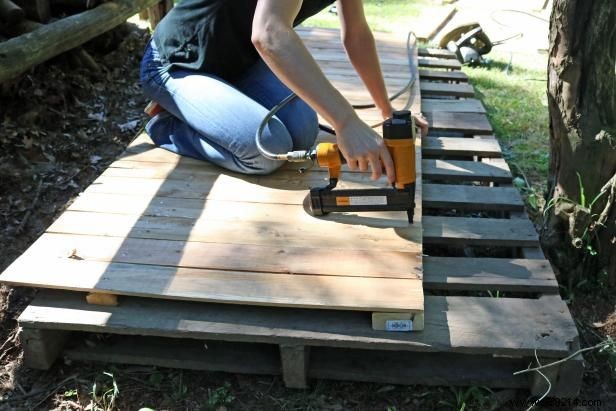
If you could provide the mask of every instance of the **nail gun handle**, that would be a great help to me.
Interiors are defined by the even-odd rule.
[[[416,131],[414,120],[409,110],[394,112],[393,117],[387,120],[383,123],[383,130],[384,142],[388,149],[392,158],[394,164],[396,175],[395,187],[398,189],[403,189],[415,183],[416,173],[415,139]]]

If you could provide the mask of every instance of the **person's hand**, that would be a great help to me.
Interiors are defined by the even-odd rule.
[[[413,116],[416,126],[420,127],[421,133],[421,137],[423,138],[427,136],[428,132],[428,122],[425,118],[422,113],[416,113],[418,114],[413,114]]]
[[[384,169],[390,183],[395,182],[395,170],[392,158],[382,138],[372,129],[355,116],[341,126],[336,130],[337,136],[337,143],[350,169],[353,170],[368,171],[369,167],[372,172],[372,179],[377,179],[381,176]]]

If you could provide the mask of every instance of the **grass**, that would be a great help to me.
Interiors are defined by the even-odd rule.
[[[416,21],[424,8],[432,3],[427,0],[363,0],[365,13],[369,24],[373,30],[389,32],[407,32],[412,25],[411,21]],[[339,27],[339,20],[338,16],[332,13],[327,8],[306,21],[302,24],[306,26],[316,27],[335,28]]]
[[[546,72],[533,66],[537,63],[526,63],[522,58],[518,64],[515,57],[494,53],[494,57],[486,64],[480,67],[464,67],[463,71],[468,75],[471,83],[475,89],[477,97],[482,101],[487,110],[489,119],[500,142],[505,156],[514,174],[522,176],[523,184],[517,185],[526,197],[534,196],[528,204],[537,211],[543,206],[541,198],[546,188],[549,163],[549,123],[546,92]]]

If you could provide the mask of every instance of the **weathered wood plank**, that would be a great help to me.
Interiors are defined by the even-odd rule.
[[[529,220],[515,220],[483,218],[444,217],[423,216],[423,225],[424,234],[423,241],[427,244],[494,246],[508,246],[512,247],[523,246],[538,246],[538,236],[534,226]]]
[[[427,58],[419,58],[419,67],[443,68],[454,70],[461,70],[461,65],[457,60],[447,59],[441,59]]]
[[[300,206],[273,207],[274,211],[282,209],[290,212],[285,217],[286,221],[277,220],[268,209],[265,215],[259,215],[254,211],[261,211],[262,206],[255,208],[249,203],[231,202],[226,216],[223,208],[230,202],[208,202],[209,210],[204,210],[204,215],[197,218],[154,216],[67,211],[56,220],[48,229],[48,233],[170,240],[210,243],[241,244],[319,248],[336,248],[342,250],[360,249],[409,251],[415,252],[420,249],[415,242],[408,241],[409,238],[418,238],[421,234],[419,229],[412,225],[388,230],[379,230],[363,225],[346,224],[337,232],[331,235],[329,240],[323,238],[323,233],[331,229],[332,220],[311,218]],[[237,212],[241,217],[235,220],[233,212]]]
[[[425,137],[422,142],[422,155],[429,155],[440,156],[493,157],[498,158],[502,157],[500,145],[496,139],[478,139],[447,137]]]
[[[60,19],[44,26],[34,31],[11,39],[1,43],[0,48],[0,82],[13,78],[28,69],[66,51],[70,50],[126,21],[126,19],[140,10],[150,6],[156,2],[155,0],[140,0],[136,1],[120,0],[113,0],[93,9]]]
[[[416,333],[394,333],[371,330],[369,314],[359,312],[297,309],[287,310],[265,307],[254,307],[248,310],[241,306],[174,301],[165,301],[163,305],[157,300],[126,297],[119,307],[99,307],[87,305],[79,295],[67,292],[44,291],[40,293],[19,318],[20,323],[29,327],[150,336],[175,337],[228,341],[375,349],[465,353],[474,354],[533,356],[536,349],[539,356],[560,357],[569,354],[569,345],[578,335],[566,305],[559,297],[536,299],[426,296],[424,332]]]
[[[21,344],[23,349],[24,365],[30,368],[45,370],[49,370],[61,352],[65,343],[69,336],[68,332],[60,330],[38,329],[23,328],[21,332]]]
[[[187,268],[198,268],[228,271],[241,271],[286,274],[325,275],[363,277],[402,278],[418,278],[416,263],[417,252],[395,252],[360,250],[346,250],[342,253],[339,249],[294,247],[241,244],[210,243],[114,237],[105,237],[46,233],[37,240],[29,250],[0,276],[1,281],[18,282],[28,277],[38,278],[42,284],[45,280],[44,270],[33,270],[38,266],[54,259],[82,259],[86,260],[135,264],[158,265]],[[324,264],[323,261],[336,261],[336,264]]]
[[[473,87],[466,83],[449,83],[435,82],[421,81],[420,83],[422,96],[442,96],[465,97],[474,97],[475,93]]]
[[[511,187],[494,187],[463,185],[425,184],[423,186],[422,200],[424,208],[449,209],[475,211],[501,211],[524,210],[524,204],[517,190]]]
[[[269,375],[280,375],[281,367],[276,346],[263,344],[248,344],[213,341],[208,341],[206,347],[202,341],[188,339],[143,337],[131,336],[103,342],[93,347],[85,343],[68,349],[64,351],[64,357],[76,361],[94,361],[98,362],[143,365],[196,370],[215,371]]]
[[[423,112],[433,112],[437,111],[444,112],[473,113],[487,113],[481,101],[472,98],[459,100],[451,100],[422,98],[422,108]]]
[[[485,114],[475,113],[463,113],[441,112],[438,111],[434,112],[426,112],[425,114],[430,126],[430,133],[433,134],[443,131],[452,131],[472,135],[489,135],[493,134],[492,128]]]
[[[309,377],[349,381],[358,381],[405,385],[414,384],[442,386],[478,386],[496,388],[528,388],[529,382],[527,376],[513,376],[514,372],[527,367],[529,358],[497,358],[487,355],[458,355],[447,353],[431,353],[393,352],[358,350],[346,350],[331,348],[314,349]]]
[[[449,71],[439,70],[423,69],[419,69],[419,75],[421,80],[436,81],[459,82],[468,82],[468,76],[464,73],[460,71]]]
[[[282,344],[280,347],[280,351],[283,379],[286,387],[303,389],[308,387],[307,374],[308,376],[310,347],[299,345],[288,345]]]
[[[441,257],[424,257],[424,288],[430,290],[449,290],[482,291],[494,290],[516,292],[550,293],[557,294],[559,289],[557,281],[548,260],[484,258]]]
[[[408,312],[421,310],[422,298],[421,282],[417,280],[329,276],[297,275],[181,268],[169,266],[119,263],[56,258],[44,260],[45,271],[36,271],[36,265],[18,262],[1,277],[6,283],[85,292],[103,292],[118,295],[180,300],[260,306],[277,306],[297,308]]]
[[[504,160],[498,163],[494,163],[488,164],[479,162],[451,160],[442,160],[424,159],[422,163],[423,179],[428,180],[461,181],[510,182],[512,177],[508,167]]]
[[[307,377],[318,379],[333,379],[347,381],[364,381],[406,385],[410,384],[441,385],[445,382],[453,386],[479,385],[495,388],[529,388],[527,376],[513,376],[513,372],[524,369],[530,360],[526,358],[494,358],[489,355],[460,355],[445,353],[422,353],[364,350],[344,350],[332,348],[313,348]],[[275,345],[208,342],[206,351],[202,342],[193,340],[144,337],[127,337],[105,342],[94,347],[84,344],[65,350],[64,355],[69,360],[142,365],[196,370],[273,375],[279,375],[284,368],[275,357]],[[292,388],[300,387],[286,385]]]

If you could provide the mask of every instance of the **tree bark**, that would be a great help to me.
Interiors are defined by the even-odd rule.
[[[612,283],[616,282],[616,176],[616,3],[612,0],[555,0],[550,21],[550,45],[548,67],[548,104],[550,116],[550,148],[549,191],[546,208],[547,214],[542,231],[542,243],[546,253],[564,281],[572,285],[583,279],[606,274]]]

